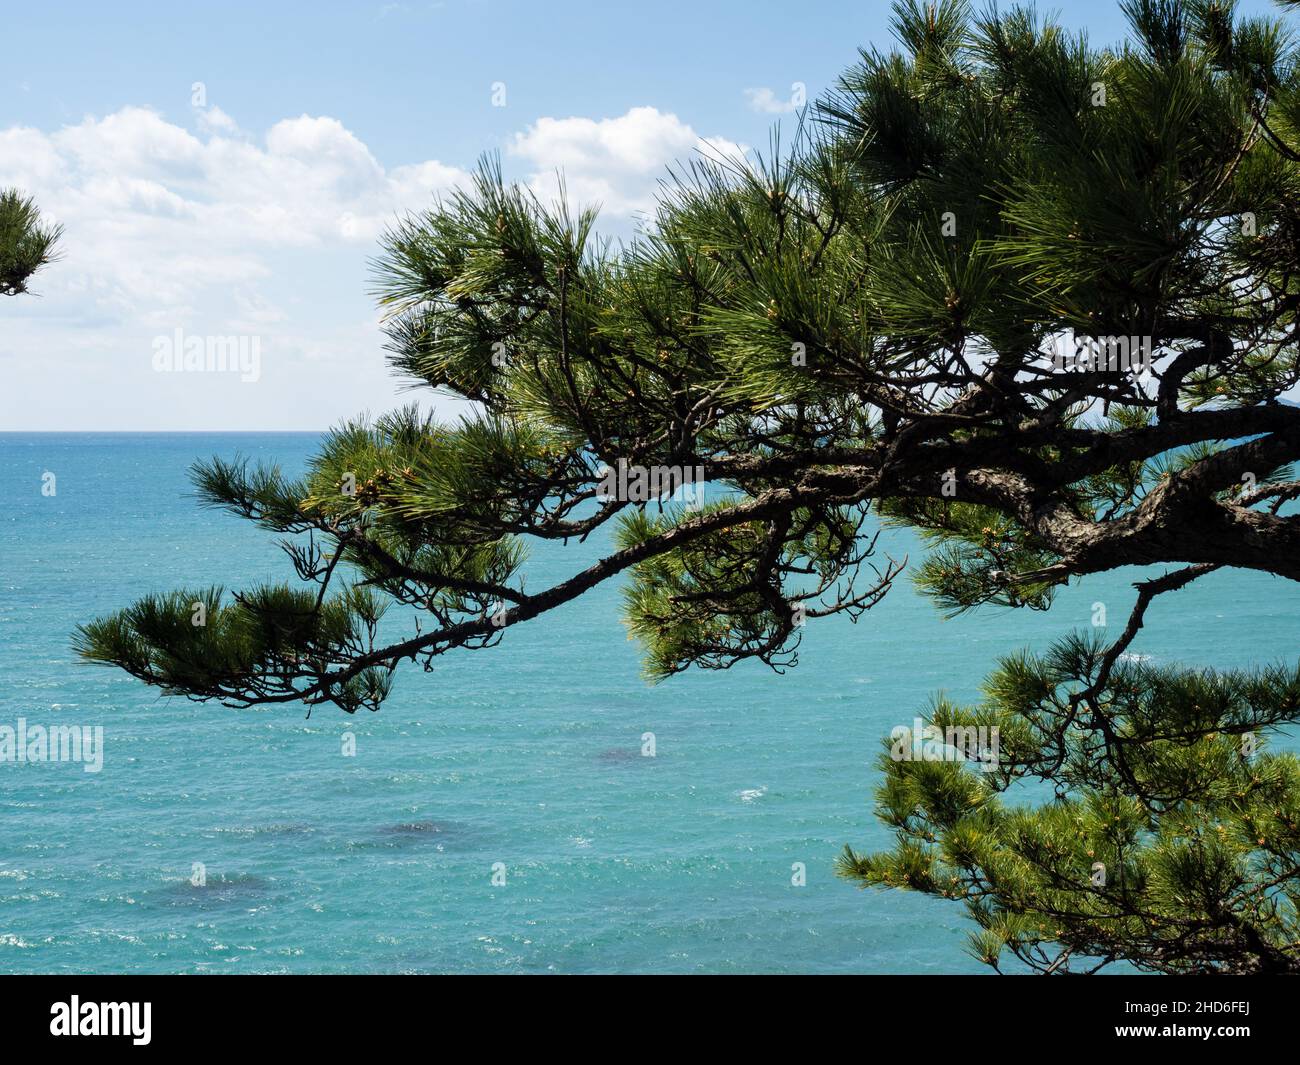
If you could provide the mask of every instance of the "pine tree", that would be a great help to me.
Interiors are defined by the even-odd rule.
[[[625,614],[653,678],[755,658],[778,670],[795,663],[800,638],[827,614],[858,618],[887,592],[904,565],[879,553],[873,527],[881,521],[919,529],[932,548],[914,578],[947,611],[991,605],[1044,609],[1068,580],[1135,564],[1167,567],[1141,583],[1125,632],[1109,646],[1082,634],[1000,664],[977,707],[936,701],[924,719],[946,740],[972,729],[997,738],[956,761],[909,758],[888,740],[878,812],[898,833],[891,853],[842,857],[841,872],[864,883],[962,900],[978,927],[972,949],[994,967],[1011,955],[1038,971],[1095,970],[1117,960],[1169,973],[1300,970],[1300,762],[1264,741],[1300,717],[1300,671],[1158,668],[1126,657],[1151,601],[1218,569],[1251,569],[1300,580],[1300,518],[1282,511],[1299,493],[1300,409],[1279,398],[1299,382],[1300,78],[1284,24],[1237,16],[1232,3],[1127,0],[1130,39],[1103,50],[1022,8],[976,15],[960,0],[895,5],[895,51],[869,51],[804,118],[793,143],[754,161],[700,158],[673,172],[648,235],[624,246],[598,240],[594,214],[543,203],[485,162],[471,187],[389,231],[374,269],[394,366],[422,384],[477,401],[474,415],[443,425],[408,409],[332,431],[302,479],[247,462],[212,459],[194,470],[201,498],[283,536],[298,580],[228,595],[218,587],[156,595],[80,629],[79,652],[173,693],[239,706],[298,702],[377,710],[400,662],[495,645],[518,626],[612,578],[626,577]],[[610,529],[610,551],[551,587],[525,590],[522,571],[527,542],[583,540]],[[607,469],[703,472],[708,498],[663,505],[610,490]]]
[[[0,295],[17,295],[27,292],[27,282],[34,273],[57,258],[56,248],[63,229],[59,225],[44,225],[33,199],[24,196],[16,189],[0,189]]]

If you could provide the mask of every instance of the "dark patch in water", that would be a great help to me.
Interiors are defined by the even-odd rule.
[[[313,826],[301,823],[279,823],[266,825],[248,825],[219,828],[215,831],[222,834],[292,836],[313,834],[316,830]]]
[[[189,879],[172,881],[148,894],[148,899],[161,906],[219,907],[245,907],[268,896],[272,888],[271,882],[261,877],[250,874],[213,875],[209,873],[203,886],[196,885]]]
[[[403,823],[387,826],[381,829],[381,834],[403,836],[447,833],[451,827],[445,822],[425,821]]]
[[[391,847],[417,847],[430,846],[438,850],[464,847],[475,836],[466,825],[445,821],[422,820],[380,826],[372,839],[355,841],[350,845],[354,848]]]
[[[613,748],[600,752],[597,757],[597,761],[603,764],[628,764],[638,762],[643,760],[639,749],[619,748]]]

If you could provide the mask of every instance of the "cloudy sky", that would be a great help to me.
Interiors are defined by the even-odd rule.
[[[815,98],[864,46],[888,47],[888,3],[734,0],[596,5],[565,0],[445,0],[441,3],[225,3],[218,5],[51,3],[5,6],[6,64],[0,71],[0,186],[20,186],[66,229],[63,260],[37,277],[35,295],[0,302],[0,430],[316,429],[410,399],[386,365],[366,264],[385,225],[401,212],[422,209],[464,177],[483,152],[498,152],[510,176],[546,189],[561,169],[573,199],[603,204],[601,229],[627,236],[670,163],[709,146],[766,146],[772,124],[789,121],[796,84]],[[256,336],[259,375],[156,372],[159,337],[175,338]],[[1108,0],[1067,0],[1057,6],[1066,22],[1108,42],[1121,32],[1115,6]]]

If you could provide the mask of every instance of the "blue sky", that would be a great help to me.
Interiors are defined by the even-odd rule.
[[[66,226],[65,259],[39,277],[38,298],[6,299],[0,309],[0,430],[125,429],[315,429],[408,399],[387,369],[365,266],[380,230],[397,212],[427,207],[435,193],[456,184],[484,151],[500,151],[508,173],[545,191],[556,168],[564,169],[572,193],[604,202],[603,229],[625,235],[669,162],[701,148],[765,147],[797,81],[815,98],[865,46],[889,47],[887,2],[524,3],[519,0],[445,0],[441,3],[262,3],[213,5],[64,3],[5,4],[6,64],[0,71],[0,185],[19,184]],[[239,336],[258,339],[259,373],[158,373],[157,345],[180,329],[184,337]],[[1100,43],[1123,34],[1116,2],[1041,4]],[[1274,10],[1258,0],[1241,5],[1248,12]],[[496,83],[504,86],[504,106],[493,106]]]

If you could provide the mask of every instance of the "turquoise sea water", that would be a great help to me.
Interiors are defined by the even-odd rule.
[[[959,907],[900,893],[864,893],[833,876],[831,862],[846,842],[860,849],[887,846],[889,833],[871,817],[879,741],[941,689],[968,699],[999,654],[1089,625],[1094,601],[1106,602],[1112,632],[1123,628],[1138,571],[1122,571],[1067,589],[1049,613],[984,612],[945,621],[904,582],[856,626],[840,619],[809,623],[797,668],[780,677],[752,662],[723,673],[692,672],[653,688],[639,678],[637,651],[620,626],[615,585],[510,631],[499,648],[443,656],[430,674],[405,665],[383,710],[350,717],[332,708],[235,710],[161,697],[120,672],[77,664],[68,645],[74,625],[156,589],[285,578],[288,564],[271,539],[237,518],[196,507],[185,472],[194,458],[241,453],[300,470],[316,439],[308,434],[0,434],[0,724],[104,726],[104,769],[87,774],[79,764],[0,764],[0,972],[981,972],[962,949],[968,926]],[[1257,573],[1218,573],[1154,605],[1134,651],[1162,660],[1235,667],[1295,656],[1300,606],[1295,585]],[[536,552],[528,570],[530,589],[569,574],[601,546]],[[888,549],[918,557],[915,539],[892,532]],[[641,757],[642,733],[655,733],[657,756]],[[42,495],[42,474],[56,474],[57,495]],[[805,863],[807,886],[792,885],[793,863]],[[190,884],[195,862],[206,867],[207,887]],[[356,757],[342,755],[344,733],[356,735]]]

